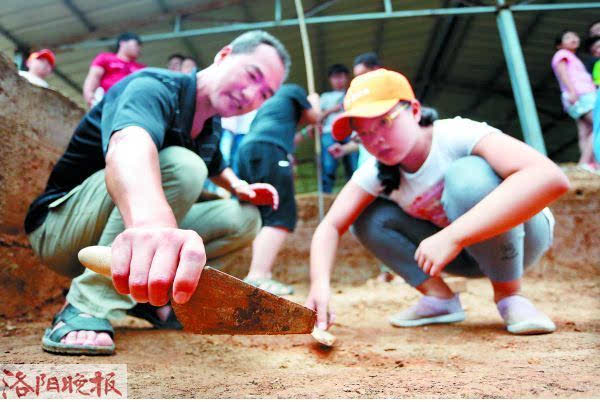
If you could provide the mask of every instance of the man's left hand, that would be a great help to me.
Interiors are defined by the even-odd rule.
[[[265,183],[255,183],[253,184],[248,184],[237,186],[235,190],[236,195],[240,200],[249,202],[255,205],[270,205],[274,210],[278,210],[279,198],[277,190],[271,184]]]

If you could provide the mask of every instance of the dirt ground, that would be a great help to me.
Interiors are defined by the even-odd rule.
[[[468,280],[468,290],[460,296],[467,311],[467,320],[461,324],[404,329],[392,328],[387,322],[387,316],[417,301],[418,294],[404,283],[381,284],[371,280],[361,286],[335,285],[333,302],[338,318],[331,331],[339,340],[333,349],[322,348],[308,335],[276,336],[202,336],[173,331],[150,330],[131,320],[121,323],[116,332],[117,353],[109,357],[72,357],[47,354],[40,349],[40,338],[59,302],[47,306],[36,319],[24,318],[0,324],[0,361],[4,363],[114,363],[127,364],[129,398],[497,398],[592,398],[600,396],[600,288],[596,277],[583,278],[571,270],[552,267],[549,271],[532,273],[526,278],[524,293],[555,320],[559,328],[554,334],[539,336],[513,336],[504,331],[501,320],[491,299],[493,292],[485,279]],[[291,299],[302,303],[308,291],[306,284],[297,284],[297,294]]]

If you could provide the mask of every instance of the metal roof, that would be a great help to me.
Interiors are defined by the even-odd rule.
[[[497,3],[492,0],[477,1],[457,0],[303,0],[306,17],[312,19],[309,28],[317,91],[327,90],[326,68],[331,64],[341,62],[351,67],[354,56],[369,51],[377,51],[386,67],[403,72],[410,78],[423,103],[437,108],[442,117],[457,115],[487,122],[518,138],[522,136],[494,13],[488,11]],[[218,50],[238,35],[244,23],[271,22],[265,29],[275,35],[286,45],[294,61],[289,81],[307,85],[299,28],[293,21],[296,17],[293,0],[281,0],[281,17],[276,16],[276,0],[35,0],[3,0],[0,4],[0,50],[12,57],[18,46],[34,50],[48,46],[57,53],[57,68],[48,81],[50,85],[82,104],[81,89],[91,61],[98,52],[113,50],[103,39],[112,44],[116,36],[123,31],[134,31],[146,39],[140,61],[151,66],[164,67],[169,54],[181,53],[193,56],[203,65],[209,64]],[[558,86],[550,67],[554,38],[563,28],[573,29],[584,38],[586,28],[592,21],[600,19],[600,9],[567,9],[560,11],[543,9],[542,5],[566,4],[574,7],[581,3],[567,0],[510,1],[508,5],[520,7],[514,14],[549,156],[558,161],[575,161],[578,157],[576,125],[562,110]],[[435,15],[424,12],[415,17],[401,14],[438,9],[454,9],[474,12],[470,14]],[[389,6],[395,14],[381,19],[369,18],[344,21],[336,17],[378,13],[382,15]],[[233,29],[228,32],[212,32],[223,28]],[[190,29],[203,35],[190,36]],[[276,19],[289,25],[272,23]]]

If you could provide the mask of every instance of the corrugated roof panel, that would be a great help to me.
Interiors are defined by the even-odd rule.
[[[54,29],[61,24],[73,19],[73,16],[67,8],[60,3],[54,2],[40,2],[40,4],[34,5],[27,5],[29,7],[21,8],[20,12],[7,15],[2,13],[0,17],[0,22],[4,28],[16,34],[24,33],[34,29],[39,26],[47,28],[54,26]]]

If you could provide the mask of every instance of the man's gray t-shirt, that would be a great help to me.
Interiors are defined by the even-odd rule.
[[[337,91],[332,91],[321,94],[320,99],[320,106],[323,111],[331,108],[339,104],[343,104],[343,100],[346,92],[344,91],[339,91],[335,90]],[[331,133],[332,129],[332,125],[335,117],[343,112],[341,109],[340,112],[332,113],[327,116],[323,121],[323,133]]]
[[[206,164],[209,172],[209,176],[217,175],[227,167],[218,147],[221,134],[220,117],[214,117],[206,121],[201,133],[193,140],[190,135],[196,103],[196,78],[194,74],[175,73],[164,69],[146,68],[127,76],[109,89],[103,99],[84,116],[75,130],[66,150],[52,170],[45,191],[31,203],[25,222],[25,230],[29,234],[43,223],[48,213],[48,205],[66,194],[94,173],[105,168],[105,157],[110,139],[115,132],[130,126],[137,126],[146,130],[159,150],[172,146],[180,146],[189,149],[199,155]],[[143,174],[143,172],[132,172],[132,174]]]
[[[294,138],[296,131],[296,127],[301,117],[304,110],[312,108],[307,99],[307,94],[306,90],[295,84],[284,84],[275,94],[273,97],[266,101],[258,111],[250,127],[250,130],[243,140],[242,144],[252,141],[272,143],[281,147],[288,153],[294,153]]]

